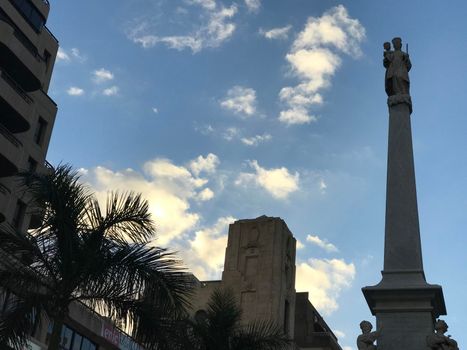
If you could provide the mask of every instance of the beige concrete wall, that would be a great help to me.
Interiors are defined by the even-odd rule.
[[[295,248],[296,242],[284,221],[279,218],[261,217],[253,220],[241,220],[230,225],[228,243],[222,280],[224,285],[233,288],[243,309],[244,323],[255,319],[272,320],[288,331],[293,338],[294,322],[295,292]],[[286,317],[286,302],[288,306],[288,312]]]
[[[37,172],[43,172],[48,171],[44,165],[58,106],[46,95],[49,85],[58,48],[57,39],[44,27],[38,34],[19,12],[8,0],[0,0],[0,8],[14,24],[9,24],[0,19],[0,39],[3,45],[7,46],[14,54],[41,82],[41,89],[28,93],[14,89],[0,76],[1,97],[25,119],[31,125],[27,131],[13,133],[13,137],[21,144],[17,146],[0,134],[0,151],[3,156],[14,161],[15,166],[20,170],[29,169],[29,157],[37,162]],[[7,222],[11,222],[19,199],[27,203],[27,199],[19,192],[13,177],[0,177],[0,184],[11,193],[0,209],[4,215]],[[42,142],[39,146],[34,140],[34,135],[40,118],[47,123]],[[42,0],[33,0],[33,3],[46,19],[49,12],[49,5]],[[14,31],[19,31],[37,50],[37,56],[31,53],[23,41],[19,40]],[[20,229],[25,230],[29,227],[30,215],[28,210]],[[15,72],[8,71],[8,75],[15,81]],[[45,62],[46,52],[48,52],[49,60]]]

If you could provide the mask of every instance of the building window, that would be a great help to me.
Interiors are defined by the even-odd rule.
[[[26,204],[20,200],[18,200],[16,205],[12,223],[13,225],[16,229],[20,229],[23,223],[24,218],[26,210]]]
[[[10,0],[26,20],[33,28],[36,32],[40,32],[42,28],[45,24],[45,19],[33,4],[32,4],[30,0]]]
[[[289,326],[290,310],[290,306],[288,301],[286,299],[285,303],[284,316],[284,322],[283,329],[285,334],[288,334],[290,329]]]
[[[28,169],[27,169],[30,173],[34,173],[37,169],[37,164],[38,164],[36,160],[35,160],[31,157],[29,157],[28,160]]]
[[[51,65],[51,55],[46,49],[44,52],[44,58],[46,66],[46,72],[49,72]]]
[[[98,346],[89,339],[73,330],[73,329],[63,324],[61,332],[60,347],[61,350],[97,350]],[[47,345],[49,343],[53,328],[53,322],[49,323],[46,341]]]
[[[40,146],[42,146],[42,145],[47,127],[47,123],[43,118],[39,117],[38,123],[34,134],[34,142]]]

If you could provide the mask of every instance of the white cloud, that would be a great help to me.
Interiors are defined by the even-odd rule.
[[[333,332],[339,340],[340,339],[344,338],[346,337],[345,333],[339,330],[333,330]]]
[[[319,187],[322,194],[325,194],[328,186],[327,185],[326,183],[322,178],[319,183]]]
[[[82,96],[85,92],[84,90],[78,87],[72,86],[67,90],[67,94],[71,96]]]
[[[216,1],[214,0],[188,0],[187,2],[192,4],[196,4],[201,6],[209,10],[214,10],[216,7]]]
[[[365,29],[357,19],[350,18],[346,8],[341,4],[329,10],[322,16],[318,18],[310,17],[303,31],[298,36],[293,45],[294,51],[305,49],[307,50],[322,46],[331,46],[347,54],[357,56],[361,55],[360,43],[365,39],[366,34]]]
[[[310,115],[309,116],[307,110],[303,108],[295,108],[283,111],[280,112],[279,121],[289,125],[301,124],[305,124],[313,122],[317,120],[318,119],[314,116]]]
[[[82,54],[78,48],[72,48],[71,51],[72,56],[77,60],[80,62],[85,62],[87,58]]]
[[[202,17],[204,21],[197,29],[190,33],[185,35],[171,35],[161,36],[152,34],[151,25],[150,21],[139,23],[128,31],[127,35],[129,39],[145,48],[151,48],[161,43],[166,45],[170,48],[178,50],[190,49],[194,54],[204,49],[218,47],[232,36],[237,26],[231,21],[238,11],[238,7],[234,4],[229,7],[217,7],[215,1],[203,0],[192,0],[187,3],[194,5],[198,5],[202,7],[205,13]]]
[[[59,46],[56,58],[57,61],[62,61],[69,62],[71,60],[70,57],[66,51],[60,47]]]
[[[154,107],[152,107],[152,109],[153,113],[158,114],[159,112],[158,108]]]
[[[208,173],[210,174],[215,173],[216,169],[220,162],[218,157],[215,154],[209,153],[206,157],[200,156],[190,162],[189,166],[193,173],[197,176],[202,172]]]
[[[206,188],[204,189],[198,193],[197,198],[200,201],[206,201],[210,200],[214,197],[214,193],[210,188]]]
[[[205,124],[207,125],[197,126],[195,126],[195,130],[203,135],[208,135],[213,134],[215,130],[213,126],[209,124]]]
[[[256,146],[263,142],[268,141],[272,139],[272,137],[270,134],[266,134],[266,133],[262,135],[256,135],[252,137],[248,138],[241,138],[242,143],[243,143],[248,146]]]
[[[232,111],[237,114],[245,116],[252,116],[256,111],[256,91],[253,89],[240,86],[235,86],[228,90],[226,98],[220,101],[220,105],[224,108]]]
[[[80,50],[77,48],[72,48],[72,49],[68,51],[63,48],[59,47],[56,58],[57,62],[61,62],[59,61],[66,62],[77,61],[81,63],[87,60],[85,56],[81,54]]]
[[[81,171],[84,180],[89,183],[96,193],[100,201],[104,204],[107,191],[119,191],[123,192],[132,191],[142,194],[149,204],[149,208],[157,227],[157,244],[164,247],[174,239],[196,228],[201,218],[201,214],[191,211],[190,207],[191,201],[207,200],[210,195],[204,186],[208,183],[207,179],[193,176],[188,168],[174,164],[171,160],[161,158],[157,158],[144,164],[143,171],[139,172],[131,169],[116,171],[103,167],[98,167]]]
[[[301,241],[297,239],[296,248],[297,250],[304,249],[305,247],[305,246]]]
[[[310,301],[322,314],[329,315],[338,309],[338,300],[339,296],[343,290],[350,287],[356,273],[354,263],[347,263],[341,259],[310,259],[306,262],[298,263],[296,267],[296,288],[297,292],[303,292],[308,291]]]
[[[245,2],[245,4],[250,12],[256,12],[260,9],[261,5],[261,0],[244,0]]]
[[[118,86],[113,86],[108,88],[107,88],[102,91],[102,94],[106,96],[113,96],[118,94],[119,90]]]
[[[323,98],[319,92],[331,85],[331,80],[342,63],[341,54],[347,54],[356,58],[361,56],[360,44],[365,38],[365,29],[357,19],[351,18],[343,5],[339,5],[326,12],[320,17],[309,17],[304,29],[298,35],[286,57],[293,74],[300,79],[300,83],[293,87],[284,87],[279,94],[280,100],[285,104],[285,109],[280,112],[279,121],[288,124],[303,124],[318,120],[315,116],[309,113],[309,108],[313,105],[323,104]]]
[[[341,349],[346,350],[354,350],[353,347],[349,346],[343,346],[343,348]]]
[[[266,38],[271,40],[276,39],[280,39],[284,40],[288,38],[288,35],[292,27],[291,25],[288,25],[284,27],[273,28],[269,30],[259,29],[259,33]]]
[[[193,238],[189,240],[188,245],[185,249],[179,249],[181,255],[184,261],[193,272],[198,279],[205,280],[220,279],[224,264],[226,245],[227,247],[228,226],[236,220],[234,217],[228,216],[219,218],[213,226],[204,228],[197,230]]]
[[[95,70],[93,73],[93,79],[95,83],[101,83],[109,81],[114,79],[114,74],[108,70],[104,68],[100,68],[102,69]]]
[[[241,173],[234,184],[241,186],[247,186],[252,183],[263,188],[274,197],[278,199],[285,199],[292,193],[299,189],[299,173],[291,174],[286,167],[267,169],[260,167],[257,161],[252,161],[248,164],[255,170],[255,173]]]
[[[339,251],[337,247],[333,244],[324,239],[324,240],[317,236],[307,235],[307,236],[306,240],[314,245],[315,245],[323,249],[328,252],[337,252]]]

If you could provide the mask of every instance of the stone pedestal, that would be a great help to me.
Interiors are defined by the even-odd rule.
[[[377,329],[381,331],[377,342],[378,350],[427,350],[426,337],[433,332],[435,318],[446,313],[443,294],[441,286],[428,284],[425,279],[423,268],[414,168],[410,116],[412,109],[410,95],[395,95],[388,98],[389,114],[389,132],[386,210],[384,264],[381,282],[375,286],[362,288],[364,295],[372,313],[377,319]]]
[[[404,271],[382,272],[383,278],[378,285],[361,289],[364,295],[372,313],[377,318],[377,330],[381,330],[381,334],[377,341],[378,350],[428,350],[426,343],[426,336],[432,333],[435,319],[446,312],[442,290],[441,286],[427,284],[421,271]]]

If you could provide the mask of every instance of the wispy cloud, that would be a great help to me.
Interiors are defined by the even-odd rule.
[[[249,162],[250,167],[254,170],[254,173],[240,173],[235,183],[238,186],[249,186],[253,184],[262,188],[275,198],[278,199],[287,199],[290,194],[297,191],[299,188],[299,175],[296,171],[294,174],[290,173],[288,169],[284,167],[278,168],[266,169],[260,166],[256,160]]]
[[[339,330],[333,330],[333,332],[339,340],[340,339],[347,337],[345,336],[347,335],[343,332]]]
[[[60,47],[59,47],[56,58],[57,62],[63,62],[68,63],[74,61],[81,63],[85,62],[87,58],[82,54],[78,48],[73,48],[69,50],[65,50],[64,48]]]
[[[70,61],[70,57],[66,51],[60,47],[59,48],[57,54],[56,60],[59,61],[63,61],[68,62]]]
[[[322,194],[325,194],[328,186],[327,186],[326,182],[322,179],[320,179],[319,186],[320,190]]]
[[[261,28],[259,31],[260,34],[266,38],[271,40],[276,39],[280,39],[284,40],[288,38],[289,33],[292,27],[291,25],[287,25],[287,26],[269,29],[270,30],[265,30]]]
[[[250,12],[255,12],[259,11],[259,10],[261,6],[261,0],[244,0],[245,2],[245,4]]]
[[[108,88],[107,88],[102,91],[102,94],[106,96],[113,96],[117,95],[119,91],[119,87],[117,86],[112,86]]]
[[[67,94],[71,96],[80,96],[84,95],[85,91],[82,89],[78,87],[72,86],[67,90]]]
[[[339,251],[337,247],[333,244],[329,242],[325,239],[321,239],[320,237],[311,235],[307,235],[306,241],[312,244],[321,248],[330,253],[334,253]]]
[[[318,118],[309,112],[310,107],[324,103],[320,91],[330,86],[332,78],[342,63],[342,54],[346,54],[356,58],[361,56],[360,44],[365,38],[365,29],[357,19],[351,18],[343,4],[329,10],[320,17],[309,17],[304,29],[298,35],[286,57],[288,63],[293,74],[300,80],[299,84],[293,87],[284,87],[280,92],[279,97],[286,107],[280,112],[279,120],[287,125],[312,123]]]
[[[235,86],[228,90],[227,95],[224,99],[220,101],[220,106],[226,109],[230,110],[239,115],[246,116],[251,116],[255,114],[256,110],[256,92],[254,89],[240,86]]]
[[[231,19],[238,13],[238,6],[234,4],[229,7],[218,6],[215,1],[207,0],[190,0],[187,4],[200,6],[204,12],[203,21],[197,29],[185,35],[159,35],[153,34],[152,25],[150,19],[135,25],[126,32],[129,39],[145,48],[150,48],[160,44],[164,44],[170,48],[178,50],[190,49],[193,53],[197,53],[203,49],[208,48],[218,47],[232,36],[235,31],[236,26]]]
[[[98,84],[110,81],[114,79],[114,74],[110,71],[104,68],[103,68],[93,71],[93,81]]]
[[[268,141],[272,139],[272,135],[266,133],[261,135],[256,135],[252,137],[245,137],[241,138],[242,143],[248,146],[257,146],[261,143]]]
[[[238,128],[234,127],[228,127],[228,128],[224,130],[221,134],[223,139],[228,140],[226,141],[231,141],[238,137],[240,135],[240,131]]]

